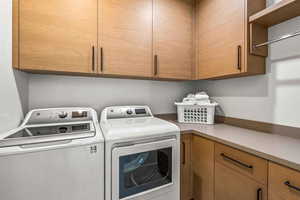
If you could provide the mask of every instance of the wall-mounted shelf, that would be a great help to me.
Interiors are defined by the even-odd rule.
[[[249,21],[251,30],[250,37],[250,42],[252,47],[249,52],[254,55],[267,56],[267,45],[300,35],[299,32],[297,32],[282,36],[282,37],[268,41],[267,35],[265,34],[268,27],[275,25],[295,17],[300,16],[300,0],[281,0],[281,1],[256,13],[249,17]]]
[[[251,16],[250,15],[249,22],[252,23],[259,23],[259,24],[267,26],[267,27],[272,26],[278,24],[282,22],[298,16],[300,15],[300,0],[281,0],[281,1],[257,13]]]

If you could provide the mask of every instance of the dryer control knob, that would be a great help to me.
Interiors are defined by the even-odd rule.
[[[68,115],[68,113],[66,112],[62,112],[58,115],[59,117],[59,118],[63,119],[67,117]]]
[[[129,109],[125,112],[129,115],[133,114],[133,111]]]

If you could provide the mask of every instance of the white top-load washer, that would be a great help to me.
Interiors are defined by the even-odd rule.
[[[100,125],[104,135],[105,141],[105,155],[106,186],[105,191],[106,200],[145,200],[149,199],[154,200],[167,200],[165,199],[179,200],[180,196],[180,131],[177,126],[169,122],[153,117],[150,109],[146,106],[120,106],[118,107],[109,107],[104,109],[101,115],[101,120]]]
[[[104,200],[104,139],[98,123],[97,114],[92,108],[53,108],[51,109],[42,109],[34,110],[28,113],[22,125],[18,128],[7,133],[0,135],[0,199],[7,200],[93,200]]]

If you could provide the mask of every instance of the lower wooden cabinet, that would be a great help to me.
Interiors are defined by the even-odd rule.
[[[192,141],[192,169],[193,191],[193,200],[214,200],[214,142],[198,136],[193,136]]]
[[[180,186],[181,190],[180,192],[181,200],[188,200],[192,199],[192,188],[191,169],[191,145],[192,135],[190,134],[186,134],[181,137],[181,182]]]
[[[256,181],[234,170],[227,167],[219,162],[215,162],[215,200],[267,200],[267,186],[259,183]]]
[[[296,186],[300,186],[300,173],[288,170],[274,164],[269,166],[269,162],[266,160],[253,155],[193,134],[187,134],[182,136],[181,143],[181,200],[267,200],[269,195],[271,200],[299,200],[300,193],[291,187]],[[286,181],[290,182],[291,186],[287,186]],[[268,170],[270,179],[268,180]],[[268,190],[268,182],[270,189]]]
[[[300,200],[300,172],[274,163],[256,156],[204,138],[193,134],[187,134],[182,136],[181,145],[181,200],[271,200]]]
[[[232,148],[228,146],[217,143],[215,143],[215,161],[249,178],[261,183],[265,185],[267,185],[268,173],[268,161],[264,159],[258,157],[239,150]]]
[[[300,198],[300,172],[275,164],[270,162],[269,165],[269,200],[299,200]]]

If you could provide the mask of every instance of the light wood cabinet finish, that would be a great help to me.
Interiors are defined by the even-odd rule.
[[[192,199],[192,188],[191,169],[191,143],[192,135],[188,134],[181,136],[181,185],[181,193],[180,191],[181,198],[179,199],[184,200],[188,200]]]
[[[13,66],[21,70],[40,73],[95,75],[152,79],[192,80],[197,79],[214,79],[261,74],[265,73],[265,63],[266,47],[255,51],[250,45],[250,26],[247,22],[249,16],[265,8],[265,0],[146,0],[87,0],[82,2],[69,0],[56,0],[46,3],[36,0],[13,0]],[[266,37],[266,29],[258,29],[263,36],[251,42],[258,42]],[[251,34],[257,34],[257,28]]]
[[[20,16],[19,20],[20,34],[20,42],[19,46],[20,50],[20,69],[27,70],[36,70],[66,72],[92,73],[92,63],[97,61],[92,61],[92,46],[97,47],[97,8],[98,0],[87,0],[83,1],[65,0],[53,0],[46,2],[38,0],[19,0],[20,6]]]
[[[154,0],[154,54],[158,56],[157,63],[157,72],[156,76],[160,78],[183,79],[190,79],[192,78],[193,34],[193,12],[194,0]]]
[[[264,0],[257,0],[253,1],[245,0],[233,0],[229,1],[225,0],[198,0],[196,7],[196,49],[197,71],[198,79],[204,79],[221,78],[259,74],[263,74],[265,71],[265,62],[263,57],[255,56],[250,55],[250,48],[248,44],[249,36],[248,14],[263,8],[265,6],[260,2],[264,2]]]
[[[191,167],[186,171],[186,166],[181,164],[181,200],[188,200],[192,199],[197,200],[300,200],[300,172],[274,163],[256,156],[199,136],[192,134],[182,135],[182,141],[186,141],[186,144],[181,146],[182,158],[184,153],[187,163],[191,157]],[[188,195],[189,191],[189,187],[193,188],[192,194]],[[191,149],[186,145],[191,143]],[[191,177],[191,183],[187,180]],[[190,169],[192,173],[187,173]]]
[[[255,156],[221,144],[217,143],[215,145],[215,157],[216,161],[230,168],[235,171],[255,180],[263,184],[267,184],[268,178],[268,161]],[[251,168],[244,166],[243,165],[243,164],[251,166]]]
[[[13,6],[12,11],[13,22],[12,25],[12,64],[14,68],[18,69],[19,67],[19,1],[17,0],[13,0],[12,3]]]
[[[215,164],[215,200],[267,200],[267,189],[265,185],[259,183],[236,171],[231,169],[216,161]]]
[[[100,0],[99,26],[100,40],[100,45],[103,49],[103,73],[105,74],[131,76],[146,77],[152,77],[152,28],[153,7],[152,0]],[[101,73],[101,65],[99,70]]]
[[[244,14],[245,2],[244,0],[198,0],[196,11],[197,35],[197,42],[198,74],[199,79],[203,79],[228,75],[240,74],[244,69],[244,57],[245,53],[244,42],[244,36],[245,18]],[[237,52],[240,45],[240,53]]]
[[[194,200],[214,200],[214,146],[214,142],[198,136],[193,136],[192,141],[192,167],[193,189],[193,196]]]
[[[269,200],[299,200],[300,198],[300,191],[298,191],[286,185],[287,180],[288,181],[290,185],[294,186],[300,189],[300,172],[281,166],[270,162],[269,167]]]

